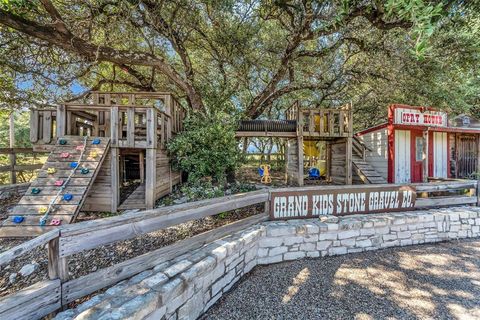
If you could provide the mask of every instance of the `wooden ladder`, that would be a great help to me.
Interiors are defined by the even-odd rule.
[[[9,214],[7,218],[0,227],[0,237],[29,237],[38,235],[58,227],[50,224],[53,218],[61,220],[61,224],[68,224],[75,220],[97,175],[109,149],[110,139],[88,137],[84,154],[80,160],[81,150],[77,150],[77,146],[83,146],[85,137],[79,136],[65,136],[61,139],[67,141],[65,145],[60,144],[58,138],[54,149],[25,194]],[[48,215],[44,226],[40,226],[40,219],[45,215],[41,212],[41,208],[47,208],[54,198],[53,206]],[[55,186],[55,182],[61,180],[66,181],[64,190],[58,195],[60,187]],[[74,173],[70,180],[66,182],[73,170],[71,166],[72,162],[79,162],[79,166]],[[23,221],[19,223],[12,222],[15,216],[23,217]],[[69,201],[63,199],[64,194],[70,194],[74,197]],[[86,168],[90,171],[85,174],[81,174],[81,168]],[[34,188],[41,189],[38,194],[31,193]],[[55,173],[49,173],[48,168],[55,168]],[[99,144],[92,144],[94,139],[99,139]],[[61,157],[62,153],[69,153],[68,157]]]

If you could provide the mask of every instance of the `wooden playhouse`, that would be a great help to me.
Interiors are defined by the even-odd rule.
[[[457,178],[478,179],[479,165],[480,123],[467,115],[460,115],[449,120],[447,113],[430,107],[417,107],[395,104],[388,107],[388,118],[387,122],[360,132],[355,135],[363,142],[367,149],[365,160],[390,183],[400,183],[427,182],[429,178]]]
[[[121,209],[146,209],[153,208],[157,199],[171,192],[173,186],[181,182],[181,174],[172,170],[166,148],[166,143],[172,136],[181,131],[185,112],[170,93],[126,93],[94,92],[81,100],[64,104],[54,109],[32,110],[30,121],[31,130],[30,138],[35,150],[51,152],[35,180],[0,229],[0,236],[30,236],[42,233],[56,226],[58,222],[63,224],[72,222],[80,211],[100,211],[115,212]],[[137,181],[137,185],[120,202],[123,183],[131,180]],[[15,217],[23,221],[14,221]]]

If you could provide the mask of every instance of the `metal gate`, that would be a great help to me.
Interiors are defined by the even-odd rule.
[[[464,178],[477,179],[474,175],[477,170],[477,144],[476,137],[472,135],[462,135],[458,137],[457,144],[457,178]]]

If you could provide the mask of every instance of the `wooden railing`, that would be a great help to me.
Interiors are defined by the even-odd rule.
[[[270,193],[267,189],[252,192],[151,210],[64,226],[51,231],[0,254],[0,267],[10,263],[23,254],[48,243],[48,270],[49,280],[42,281],[6,297],[0,299],[0,319],[21,318],[38,319],[77,299],[114,284],[175,257],[201,247],[207,243],[242,230],[248,227],[268,219],[267,211],[270,207]],[[128,239],[190,221],[257,204],[264,204],[265,212],[234,222],[147,253],[74,279],[69,279],[68,260],[73,255],[105,245]],[[478,205],[477,193],[478,187],[477,181],[448,181],[428,184],[414,184],[417,194],[415,209],[421,209],[442,206],[471,204]],[[302,190],[322,190],[326,188],[340,191],[351,186],[318,187],[300,189]],[[396,185],[387,184],[367,187],[391,187]],[[272,189],[272,191],[280,191],[288,189]],[[19,303],[26,300],[29,303]]]
[[[287,120],[297,120],[297,128],[298,134],[308,137],[351,137],[353,134],[352,119],[352,111],[350,103],[337,109],[301,108],[297,102],[287,110],[286,115]]]
[[[31,133],[30,138],[31,142],[40,145],[54,144],[56,136],[70,135],[111,137],[113,147],[138,148],[164,147],[166,142],[175,134],[183,130],[183,120],[185,116],[185,111],[172,95],[167,93],[102,93],[94,92],[89,97],[89,101],[84,103],[80,102],[73,102],[62,105],[55,110],[48,109],[31,111]]]
[[[42,152],[37,152],[32,149],[34,148],[0,148],[0,155],[8,155],[8,165],[0,166],[0,172],[9,172],[10,178],[10,184],[17,184],[17,173],[26,172],[30,172],[32,173],[36,170],[40,169],[43,165],[37,157],[37,155],[42,154]],[[32,157],[28,159],[27,164],[19,164],[18,162],[19,158],[18,155],[32,155]],[[22,182],[28,182],[27,180]]]

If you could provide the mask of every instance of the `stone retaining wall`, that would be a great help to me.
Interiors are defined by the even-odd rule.
[[[480,236],[480,207],[457,207],[452,208],[389,214],[365,215],[342,217],[324,217],[320,219],[300,220],[291,220],[287,222],[266,222],[212,243],[204,247],[143,272],[132,278],[121,282],[75,308],[58,314],[56,319],[195,319],[208,309],[244,275],[257,265],[261,265],[305,258],[312,258],[373,250],[396,246],[403,246]]]

